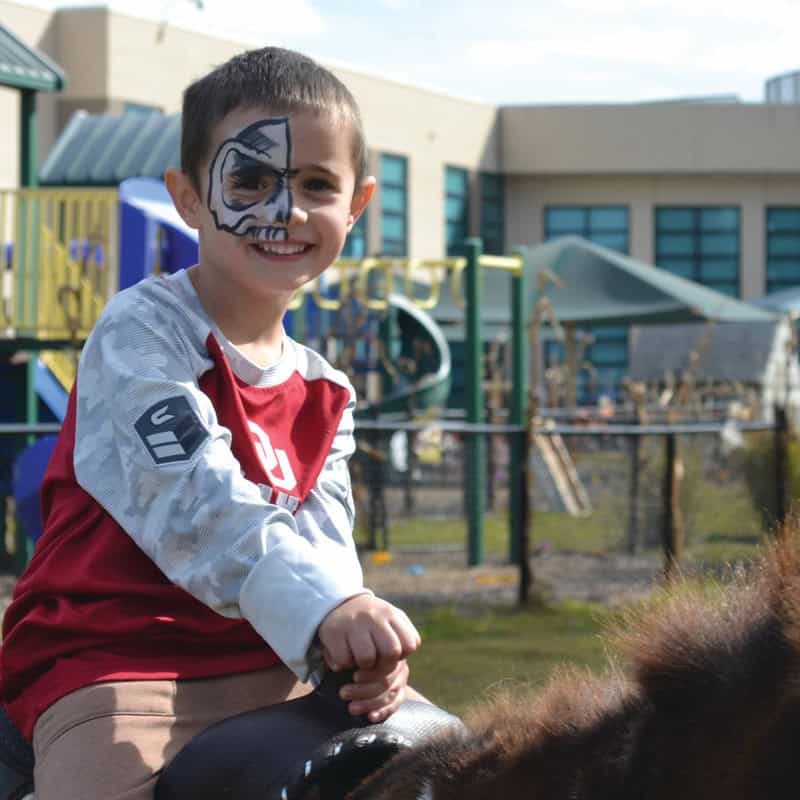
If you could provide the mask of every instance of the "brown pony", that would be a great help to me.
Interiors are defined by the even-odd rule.
[[[662,593],[642,609],[627,614],[615,634],[621,662],[611,661],[603,677],[574,671],[558,674],[543,694],[528,704],[508,697],[473,717],[466,734],[452,734],[398,755],[349,795],[354,800],[654,800],[759,800],[800,795],[800,540],[787,536],[751,569],[735,571],[724,585],[684,581]]]

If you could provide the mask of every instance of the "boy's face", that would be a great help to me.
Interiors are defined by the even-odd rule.
[[[319,274],[338,257],[347,234],[373,193],[373,178],[356,188],[351,143],[353,135],[349,124],[337,115],[303,112],[274,117],[266,108],[232,111],[216,128],[207,164],[201,170],[201,191],[197,201],[197,210],[187,222],[199,231],[201,250],[200,268],[212,272],[219,290],[290,293]]]

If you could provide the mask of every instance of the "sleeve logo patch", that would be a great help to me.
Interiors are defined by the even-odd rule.
[[[148,451],[156,464],[165,464],[189,460],[194,453],[208,436],[208,432],[184,396],[175,396],[150,407],[135,423],[135,428]]]

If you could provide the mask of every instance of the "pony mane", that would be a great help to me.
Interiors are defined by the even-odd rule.
[[[652,600],[624,614],[613,635],[614,643],[628,663],[631,678],[653,703],[672,705],[725,702],[745,684],[751,686],[777,678],[797,649],[797,597],[800,562],[795,548],[783,543],[772,549],[760,563],[731,570],[722,582],[706,578],[702,582],[685,579],[655,595]]]

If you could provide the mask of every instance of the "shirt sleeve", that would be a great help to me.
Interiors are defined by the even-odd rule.
[[[323,569],[336,570],[339,579],[346,585],[360,588],[349,595],[371,592],[363,587],[363,576],[352,535],[354,519],[354,507],[348,465],[348,461],[355,449],[353,430],[354,393],[351,387],[351,399],[345,410],[326,462],[315,485],[294,517],[300,535],[311,543],[312,548],[322,555],[328,552],[330,559]],[[264,562],[245,583],[241,597],[243,609],[258,608],[280,596],[283,600],[268,621],[270,627],[262,632],[277,652],[289,652],[296,634],[297,620],[302,619],[302,596],[293,591],[293,584],[306,568],[301,564],[288,564],[281,557]],[[315,646],[306,658],[314,665],[321,661]],[[265,596],[265,590],[274,598]]]
[[[199,375],[211,366],[204,348],[193,342],[177,312],[171,315],[147,302],[133,303],[101,318],[83,350],[77,381],[77,412],[74,463],[77,482],[102,505],[171,581],[223,616],[245,618],[302,681],[308,677],[317,627],[328,612],[345,600],[366,590],[352,539],[353,514],[347,462],[352,450],[352,403],[348,406],[319,479],[296,516],[267,500],[257,484],[246,479],[232,451],[230,430],[220,425],[209,397],[199,387]]]

